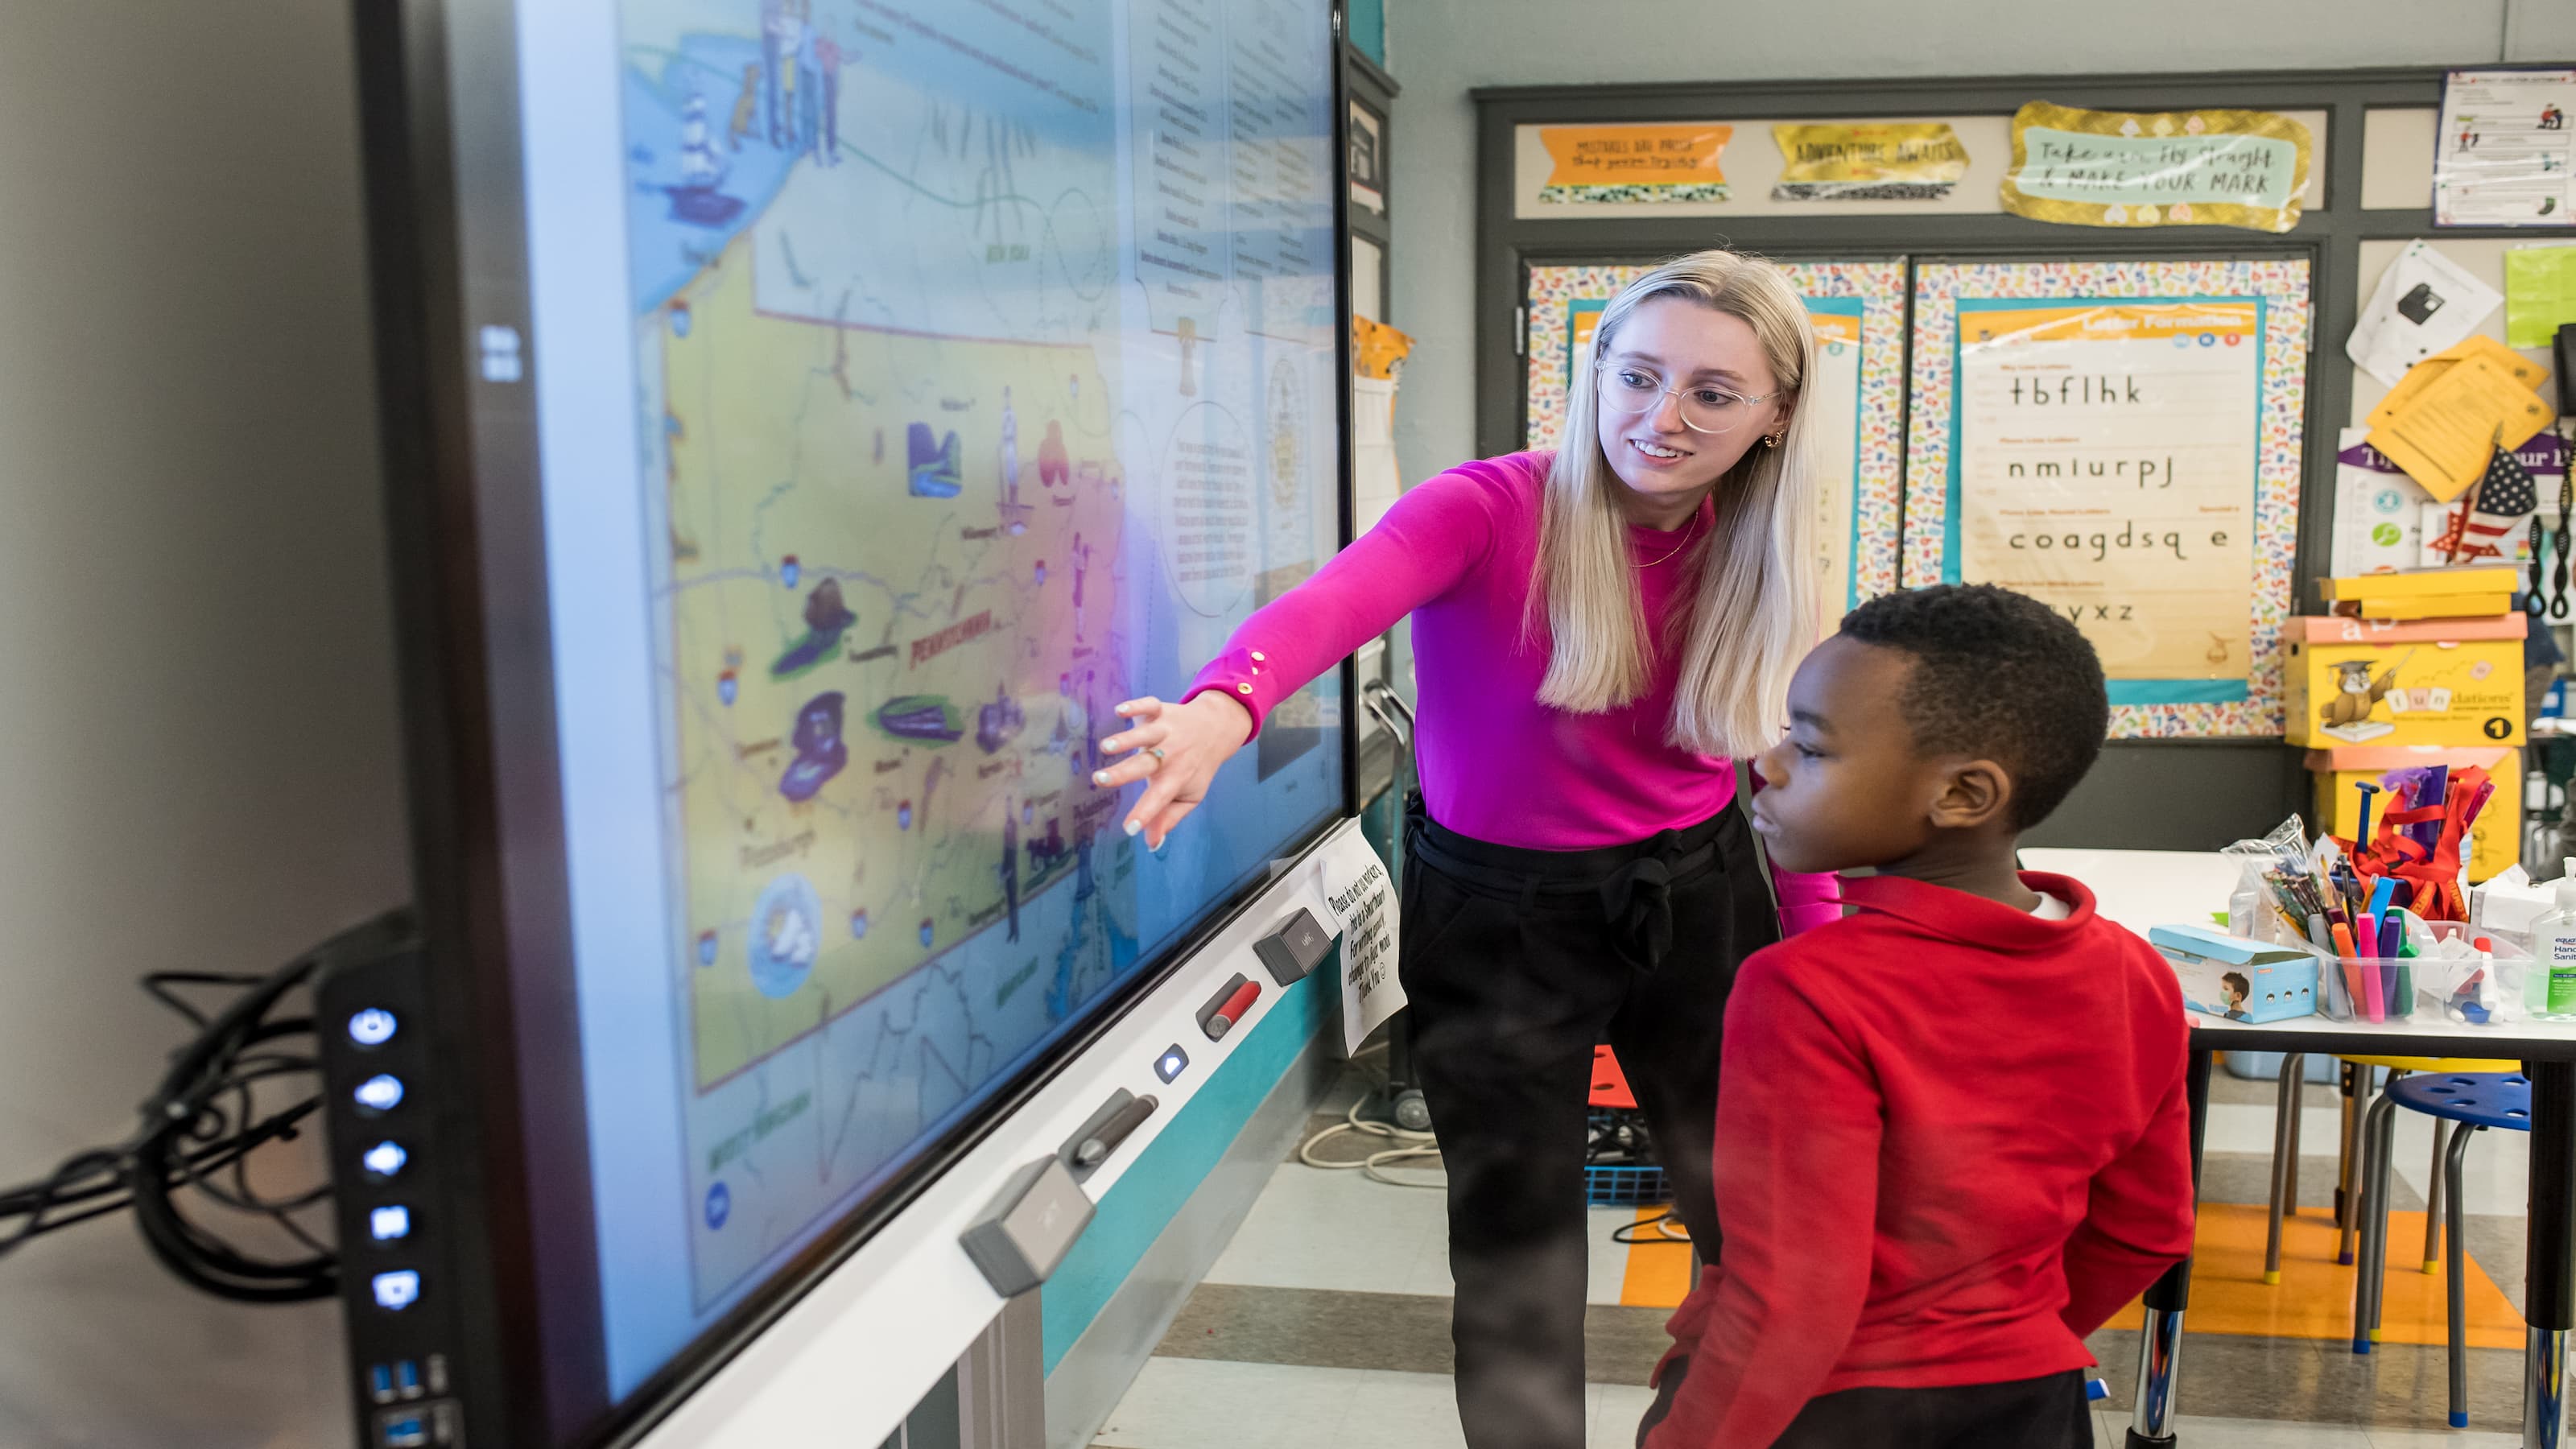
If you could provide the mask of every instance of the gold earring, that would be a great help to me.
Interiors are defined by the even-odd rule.
[[[1763,438],[1766,446],[1775,449],[1781,445],[1783,435],[1774,433]]]

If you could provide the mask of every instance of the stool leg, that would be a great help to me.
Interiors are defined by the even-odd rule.
[[[2465,1346],[2465,1252],[2464,1155],[2473,1132],[2484,1130],[2464,1123],[2453,1130],[2447,1153],[2445,1195],[2448,1237],[2446,1298],[2447,1302],[2449,1422],[2452,1428],[2465,1428],[2468,1423]]]
[[[2385,1271],[2391,1148],[2393,1144],[2393,1100],[2384,1093],[2369,1106],[2363,1129],[2363,1157],[2360,1172],[2360,1214],[2353,1350],[2356,1354],[2370,1354],[2380,1324],[2382,1277]]]
[[[2378,1107],[2374,1140],[2376,1168],[2371,1181],[2371,1247],[2370,1256],[2371,1312],[2368,1324],[2370,1341],[2375,1345],[2381,1340],[2393,1197],[2394,1132],[2397,1115],[2395,1100],[2384,1093]]]
[[[2358,1355],[2369,1353],[2370,1292],[2369,1257],[2370,1190],[2376,1161],[2373,1148],[2376,1104],[2363,1105],[2355,1135],[2356,1149],[2351,1198],[2345,1235],[2352,1248],[2345,1258],[2355,1265],[2352,1351]]]
[[[2428,1176],[2428,1195],[2422,1269],[2428,1276],[2438,1271],[2440,1263],[2440,1236],[2446,1188],[2444,1172],[2446,1142],[2451,1129],[2447,1120],[2436,1118],[2433,1122],[2431,1165]]]
[[[2267,1239],[2263,1280],[2269,1286],[2280,1282],[2280,1263],[2284,1215],[2294,1209],[2298,1080],[2303,1070],[2303,1055],[2292,1053],[2285,1056],[2278,1087]]]
[[[2289,1165],[2283,1202],[2284,1215],[2296,1216],[2298,1208],[2304,1092],[2304,1054],[2300,1054],[2299,1062],[2284,1065],[2288,1075],[2291,1106],[2287,1152]]]
[[[2340,1070],[2341,1123],[2342,1131],[2338,1169],[2338,1185],[2335,1197],[2335,1216],[2338,1229],[2338,1265],[2353,1265],[2359,1196],[2356,1175],[2361,1144],[2362,1103],[2358,1084],[2367,1069],[2345,1061]]]

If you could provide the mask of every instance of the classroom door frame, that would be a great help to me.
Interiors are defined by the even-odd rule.
[[[2310,267],[2311,304],[2294,607],[2307,607],[2330,558],[2336,465],[2332,440],[2351,410],[2354,371],[2341,346],[2356,322],[2362,244],[2422,237],[2539,239],[2530,230],[2433,227],[2431,208],[2363,209],[2364,136],[2370,111],[2439,108],[2445,67],[2415,67],[2314,72],[1823,80],[1479,89],[1475,287],[1476,446],[1482,456],[1523,447],[1528,270],[1535,266],[1649,262],[1716,245],[1801,261],[1903,257],[1908,269],[1906,332],[1910,376],[1915,272],[1926,262],[2305,259]],[[1516,214],[1516,135],[1522,125],[1851,120],[2009,114],[2036,99],[2092,109],[2146,112],[2209,109],[2325,112],[2326,136],[2310,164],[2323,167],[2322,196],[2287,234],[2206,225],[2125,230],[2045,223],[2005,213],[1543,218]],[[2309,781],[2300,753],[2274,737],[2113,741],[2093,775],[2030,843],[2205,850],[2226,839],[2259,834],[2306,805]],[[2190,792],[2169,788],[2174,767],[2202,783]]]

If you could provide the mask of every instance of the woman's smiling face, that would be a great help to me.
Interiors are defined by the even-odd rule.
[[[1753,328],[1741,318],[1678,298],[1663,297],[1640,304],[1618,327],[1595,367],[1599,442],[1617,477],[1649,512],[1695,500],[1787,420],[1787,404]],[[1726,431],[1710,434],[1683,421],[1685,405],[1700,424],[1720,423]]]

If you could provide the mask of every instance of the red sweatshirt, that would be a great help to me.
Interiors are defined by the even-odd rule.
[[[1931,1387],[2014,1381],[2087,1366],[2083,1338],[2190,1250],[2194,1217],[2186,1090],[2187,1031],[2175,973],[2146,942],[2095,915],[2093,896],[2073,880],[2029,873],[2026,884],[2072,904],[2070,918],[2052,922],[1961,892],[1890,877],[1845,880],[1842,894],[1857,912],[1757,953],[1743,965],[1728,1004],[1714,1159],[1723,1251],[1670,1323],[1675,1356],[1691,1360],[1673,1409],[1645,1449],[1767,1449],[1813,1396],[1859,1387]]]

